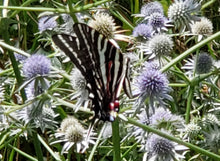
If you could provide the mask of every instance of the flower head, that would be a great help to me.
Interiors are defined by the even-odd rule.
[[[83,153],[88,147],[89,143],[93,143],[94,145],[94,141],[92,139],[93,137],[88,136],[88,130],[85,130],[84,128],[79,122],[76,118],[72,117],[66,117],[62,122],[59,130],[55,133],[55,137],[61,140],[58,140],[50,144],[60,143],[58,142],[64,142],[63,148],[61,153],[68,151],[72,146],[75,146],[76,148],[76,152],[80,152]],[[90,135],[94,135],[94,133],[90,132]]]
[[[213,61],[211,56],[206,53],[200,53],[198,56],[195,69],[196,71],[196,73],[201,74],[207,73],[210,72],[211,69],[213,65]]]
[[[197,137],[200,132],[201,132],[201,128],[196,122],[192,121],[188,124],[184,126],[186,127],[182,130],[184,132],[183,137],[185,139],[191,140],[192,138]]]
[[[143,17],[149,16],[154,13],[159,13],[163,14],[163,7],[159,2],[155,1],[156,2],[151,2],[144,4],[141,8],[141,15],[145,16]]]
[[[160,58],[160,57],[169,55],[170,54],[172,50],[174,45],[172,40],[168,35],[164,34],[158,34],[151,38],[148,42],[148,45],[147,43],[145,47],[144,45],[142,50],[146,52],[144,53],[147,54],[151,55],[149,59],[156,57]]]
[[[150,125],[155,126],[160,129],[162,128],[166,129],[164,128],[169,128],[169,126],[174,126],[172,127],[180,128],[184,126],[184,122],[183,118],[177,115],[173,114],[167,109],[165,109],[161,107],[155,109],[155,113],[154,114],[150,116],[149,121],[150,119]]]
[[[51,30],[58,26],[57,22],[56,21],[57,17],[55,16],[48,15],[46,16],[40,17],[39,21],[38,22],[38,28],[40,32],[43,32],[47,30]]]
[[[45,56],[43,55],[35,54],[33,55],[27,59],[26,60],[24,63],[23,68],[24,75],[28,78],[31,78],[36,76],[39,75],[43,76],[44,75],[49,74],[50,70],[50,68],[51,64],[49,59]]]
[[[165,75],[166,74],[161,73],[159,70],[151,68],[144,68],[142,73],[138,76],[136,84],[138,88],[139,98],[140,103],[142,104],[145,99],[149,97],[150,105],[153,106],[153,101],[159,101],[160,104],[163,104],[163,99],[167,99],[172,100],[172,97],[167,93],[172,90],[171,89],[168,85],[168,81]],[[155,62],[150,62],[153,63]],[[147,67],[149,66],[148,64]]]
[[[153,135],[150,135],[146,142],[147,159],[149,160],[156,161],[162,161],[160,160],[167,161],[172,161],[182,159],[184,158],[184,156],[177,153],[178,151],[182,152],[188,149],[187,147],[183,146],[164,138],[155,134],[151,134]]]
[[[204,17],[199,21],[194,22],[191,26],[193,35],[194,34],[201,35],[211,35],[213,32],[213,26],[212,22],[208,19]]]
[[[166,17],[162,14],[158,12],[154,12],[156,13],[153,13],[149,16],[148,20],[148,24],[152,26],[155,31],[159,32],[163,31],[161,30],[167,31],[167,28],[165,28],[172,25],[169,25],[170,21],[168,21]]]
[[[86,88],[86,81],[82,74],[81,73],[77,68],[74,68],[71,73],[72,77],[71,82],[72,87],[77,91],[75,93],[74,91],[72,98],[70,99],[77,99],[77,103],[75,105],[75,111],[77,111],[81,105],[82,106],[84,103],[84,108],[87,108],[89,100],[88,99],[88,92]]]
[[[133,36],[138,38],[141,37],[144,39],[148,39],[149,38],[152,36],[153,30],[152,26],[145,24],[139,24],[134,28],[133,32]]]
[[[116,30],[116,25],[114,21],[113,17],[106,13],[98,13],[94,15],[94,19],[90,20],[88,23],[88,25],[95,29],[99,32],[104,35],[109,39],[113,38],[114,37],[114,33]]]
[[[209,130],[208,132],[204,132],[205,138],[205,146],[211,150],[212,151],[216,153],[218,153],[218,152],[220,148],[220,129],[219,127],[215,125],[216,126],[212,127],[210,125]]]
[[[168,12],[168,17],[174,24],[176,28],[179,28],[180,26],[180,31],[183,31],[185,26],[187,26],[188,30],[190,27],[190,22],[194,20],[199,20],[199,18],[194,15],[193,14],[199,11],[201,6],[200,7],[200,3],[199,3],[194,0],[175,0],[175,2],[169,7]]]

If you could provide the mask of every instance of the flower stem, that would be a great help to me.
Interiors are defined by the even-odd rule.
[[[125,120],[125,116],[124,116],[120,114],[119,113],[119,118],[121,118],[121,120],[126,121],[126,122],[139,127],[145,130],[145,131],[152,132],[160,136],[168,139],[175,142],[185,146],[197,152],[205,155],[216,160],[220,160],[220,156],[214,153],[210,152],[207,150],[201,148],[192,144],[181,140],[177,138],[162,132],[149,126],[142,124],[138,122],[131,118],[126,118]]]
[[[113,123],[112,121],[112,132],[113,148],[113,153],[114,153],[113,157],[113,161],[121,161],[120,146],[120,142],[119,127],[119,121],[117,117]]]
[[[187,125],[188,124],[190,120],[190,115],[192,100],[193,98],[194,86],[190,86],[189,92],[187,100],[186,113],[185,121]]]
[[[177,63],[186,57],[190,54],[194,52],[198,49],[205,45],[209,42],[219,37],[220,37],[220,31],[216,33],[207,38],[200,42],[195,45],[189,49],[184,52],[180,55],[175,58],[167,64],[161,69],[161,72],[165,72],[166,71],[170,68],[175,64]]]
[[[33,132],[33,141],[36,154],[39,161],[43,161],[43,155],[39,140],[38,139],[37,132]]]

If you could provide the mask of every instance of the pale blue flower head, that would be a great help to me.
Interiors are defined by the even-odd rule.
[[[196,21],[201,19],[195,15],[200,10],[201,6],[197,1],[193,0],[175,0],[175,2],[169,7],[168,12],[168,18],[174,23],[175,27],[176,28],[180,28],[180,32],[183,31],[185,26],[189,29],[190,29],[190,24],[192,21]]]
[[[133,32],[133,36],[137,38],[142,37],[143,39],[147,39],[151,37],[153,33],[153,29],[152,26],[145,24],[139,24],[134,28]]]
[[[188,149],[187,147],[180,145],[167,139],[162,137],[155,134],[153,134],[149,136],[146,142],[146,149],[147,153],[145,155],[145,159],[142,160],[162,161],[168,161],[179,160],[184,158],[184,155],[178,154]],[[162,132],[164,132],[170,135],[168,132],[164,131]]]
[[[58,26],[58,24],[56,20],[57,18],[56,16],[46,15],[48,16],[43,16],[39,18],[38,24],[38,28],[40,32],[43,32],[47,30],[51,30]]]
[[[33,55],[27,59],[25,61],[23,65],[23,71],[24,75],[28,78],[30,78],[34,77],[38,75],[43,76],[49,74],[50,70],[51,64],[50,60],[45,56],[43,55],[35,54]]]
[[[164,15],[158,12],[154,12],[156,13],[152,13],[149,17],[148,20],[148,24],[153,27],[154,30],[158,32],[165,31],[169,30],[166,28],[170,26],[170,27],[173,26],[169,24],[170,22]]]
[[[154,67],[154,65],[148,65],[148,63],[144,69],[143,67],[143,70],[141,74],[137,77],[137,81],[136,84],[138,89],[139,97],[139,103],[141,103],[142,104],[146,98],[149,98],[150,104],[152,107],[154,101],[158,101],[159,103],[163,105],[163,99],[167,99],[172,100],[172,97],[168,94],[171,90],[171,89],[168,85],[169,82],[165,74],[162,73],[158,70],[154,68],[148,68],[150,67],[148,66],[152,66]],[[149,63],[153,63],[155,62],[151,62]]]
[[[211,56],[204,52],[202,53],[200,53],[197,58],[196,65],[195,69],[197,74],[201,74],[208,73],[210,72],[213,65],[213,60]]]
[[[149,16],[153,13],[157,13],[155,12],[163,14],[163,7],[159,2],[155,1],[156,2],[151,2],[144,4],[141,8],[141,15],[144,15],[145,17],[148,16]]]

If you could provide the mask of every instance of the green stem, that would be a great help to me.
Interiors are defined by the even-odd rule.
[[[175,64],[177,63],[186,57],[190,54],[197,50],[198,49],[205,45],[209,42],[219,37],[220,37],[220,31],[216,33],[207,38],[200,42],[195,45],[189,49],[184,52],[180,55],[175,58],[167,64],[161,69],[161,72],[165,72],[166,71],[170,68]]]
[[[123,159],[128,153],[129,155],[129,152],[133,150],[135,148],[136,148],[139,143],[137,142],[129,148],[122,156]]]
[[[34,161],[39,161],[39,160],[22,151],[15,147],[9,144],[8,146],[10,147],[17,152],[25,157],[29,160]]]
[[[37,137],[38,139],[41,143],[53,157],[55,160],[60,161],[61,161],[61,159],[58,154],[54,153],[53,151],[47,144],[39,134],[37,134]]]
[[[92,151],[91,151],[89,156],[88,161],[92,161],[92,160],[97,148],[102,137],[102,136],[107,124],[105,123],[100,132],[95,144],[92,149]]]
[[[188,85],[184,83],[169,83],[169,86],[172,87],[187,87]]]
[[[113,161],[121,161],[120,146],[120,142],[119,127],[119,121],[117,117],[113,123],[112,121],[112,132],[113,148],[113,153],[114,153],[113,157]]]
[[[185,118],[186,124],[188,124],[190,120],[190,115],[192,100],[193,98],[194,86],[190,86],[189,93],[187,99],[186,113],[186,117]]]
[[[215,0],[209,0],[208,2],[203,5],[202,5],[201,9],[202,11],[206,8],[213,4],[213,3],[217,1]]]
[[[11,10],[24,11],[31,11],[46,12],[44,11],[53,12],[66,13],[70,13],[69,9],[54,8],[38,7],[24,7],[10,6],[6,7],[4,6],[0,6],[0,9],[7,9]],[[74,7],[72,12],[79,12],[90,9],[90,8],[98,6],[111,0],[103,0],[101,1],[100,1],[93,3],[78,7],[75,8]]]
[[[156,129],[146,125],[142,124],[138,122],[133,119],[129,118],[125,118],[125,116],[124,116],[120,114],[119,113],[118,117],[122,119],[121,120],[127,121],[126,122],[139,127],[145,130],[145,131],[152,132],[160,136],[168,139],[177,143],[185,146],[197,152],[205,155],[216,160],[220,160],[220,156],[214,153],[208,151],[192,144],[181,140],[176,137],[174,137],[168,134],[162,132]]]
[[[39,161],[43,161],[43,155],[40,143],[36,132],[33,132],[33,141],[36,154]]]

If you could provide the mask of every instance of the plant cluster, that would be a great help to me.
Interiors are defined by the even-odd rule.
[[[118,161],[122,160],[126,161],[141,160],[145,161],[208,160],[220,160],[220,63],[219,59],[220,49],[220,2],[216,0],[167,0],[149,1],[125,0],[121,1],[99,0],[84,1],[72,0],[50,0],[35,0],[17,1],[3,0],[0,4],[0,117],[0,160],[24,160],[41,161],[45,160],[102,161],[111,160]],[[124,56],[130,59],[129,74],[133,98],[128,98],[123,90],[120,95],[120,110],[114,122],[93,121],[94,111],[90,110],[91,104],[85,78],[64,53],[52,41],[53,34],[67,34],[75,37],[73,29],[74,23],[84,23],[96,30],[110,41],[115,46],[120,49]]]

